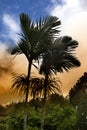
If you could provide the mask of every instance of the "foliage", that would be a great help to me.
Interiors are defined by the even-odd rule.
[[[41,66],[40,67],[40,73],[45,75],[49,74],[48,75],[52,74],[52,72],[56,74],[56,72],[60,72],[60,73],[64,71],[64,70],[67,71],[72,68],[77,67],[81,66],[80,65],[80,62],[79,61],[75,56],[73,52],[74,52],[76,47],[78,46],[78,42],[72,39],[71,37],[67,36],[62,36],[64,37],[59,37],[54,40],[53,43],[53,44],[50,51],[46,51],[48,52],[44,54]]]
[[[75,108],[76,106],[77,112],[77,118],[78,126],[80,130],[86,130],[87,128],[87,74],[85,71],[84,75],[80,76],[82,77],[80,78],[79,79],[72,89],[71,89],[69,93],[69,98],[71,103]]]
[[[54,106],[52,105],[50,109],[52,110],[49,110],[47,115],[46,118],[46,124],[45,122],[46,125],[45,126],[47,130],[67,130],[67,129],[71,130],[75,130],[76,128],[76,120],[75,111],[72,107],[68,107],[70,106],[64,108],[59,105]],[[74,117],[73,115],[74,113]]]
[[[82,102],[85,102],[81,100],[85,100],[87,96],[87,73],[85,72],[79,79],[75,85],[74,85],[72,89],[71,87],[71,90],[69,92],[69,98],[71,103],[76,106],[77,105]]]
[[[33,78],[30,80],[31,96],[32,94],[34,98],[36,96],[37,98],[39,94],[39,98],[40,96],[43,98],[44,98],[44,94],[45,90],[43,89],[45,89],[44,85],[45,79],[43,78],[35,78],[37,77]],[[56,79],[58,78],[54,78],[50,77],[49,76],[48,81],[46,88],[47,87],[46,97],[47,97],[53,93],[58,93],[56,94],[61,93],[60,86],[60,81]]]
[[[76,110],[70,105],[68,101],[66,103],[66,101],[62,96],[62,100],[65,100],[65,103],[61,105],[61,102],[60,104],[58,97],[55,103],[54,102],[50,102],[50,100],[47,100],[46,107],[46,115],[45,126],[45,130],[68,130],[66,129],[73,130],[77,130],[76,127],[77,123],[76,114]],[[21,103],[13,104],[12,102],[12,104],[8,106],[4,109],[6,109],[6,115],[0,115],[0,130],[13,130],[17,129],[18,130],[22,130],[23,128],[23,112],[24,114],[23,105],[25,103]],[[38,108],[38,105],[36,110],[34,106],[36,104],[31,105],[31,102],[29,102],[28,107],[28,126],[27,130],[40,130],[41,116],[42,106],[41,108],[42,102],[40,99],[39,102],[40,106]]]

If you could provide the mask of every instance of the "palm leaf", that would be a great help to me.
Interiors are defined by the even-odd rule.
[[[24,74],[16,74],[12,79],[12,87],[11,88],[13,89],[14,93],[23,94],[27,93],[26,92],[27,84],[27,76]]]
[[[40,73],[47,74],[49,74],[49,76],[52,72],[56,74],[56,72],[63,72],[64,70],[67,71],[72,68],[77,67],[81,66],[80,65],[80,63],[78,59],[76,58],[74,53],[73,52],[78,45],[78,42],[74,40],[70,37],[66,36],[58,38],[54,41],[54,43],[52,49],[53,50],[49,50],[51,51],[46,53],[45,54],[43,57],[42,63],[40,67]]]
[[[44,96],[44,92],[45,86],[44,85],[45,79],[43,78],[38,78],[34,77],[36,78],[32,78],[30,82],[31,94],[31,96],[35,97],[38,96],[38,95],[43,97]],[[51,79],[50,77],[48,80],[48,83],[46,87],[47,87],[47,95],[45,96],[48,96],[53,93],[61,93],[60,86],[59,82],[60,83],[59,79],[58,81],[54,78]]]

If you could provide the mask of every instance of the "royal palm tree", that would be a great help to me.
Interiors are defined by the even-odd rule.
[[[78,45],[78,42],[74,40],[71,37],[65,36],[61,37],[60,37],[54,40],[53,43],[52,49],[46,53],[45,54],[43,57],[42,63],[40,67],[40,72],[42,75],[43,73],[45,77],[44,84],[44,104],[43,108],[42,117],[41,130],[44,130],[44,126],[45,114],[45,107],[46,99],[47,87],[49,76],[50,76],[54,73],[55,75],[58,71],[60,73],[64,71],[64,70],[67,71],[72,68],[77,67],[81,66],[80,65],[80,62],[79,61],[75,56],[73,52]]]
[[[61,24],[58,18],[53,16],[51,16],[44,18],[39,18],[41,19],[35,22],[35,23],[31,21],[30,17],[26,14],[22,13],[20,16],[20,24],[22,33],[19,34],[20,38],[20,39],[16,46],[12,49],[11,54],[15,54],[16,55],[21,54],[23,53],[26,57],[28,61],[29,64],[28,65],[27,81],[26,96],[25,101],[24,120],[24,130],[28,129],[27,128],[27,104],[28,100],[29,84],[31,71],[31,67],[32,65],[36,66],[33,63],[33,61],[38,60],[40,56],[41,57],[48,49],[49,51],[53,38],[55,38],[59,33],[59,25]]]

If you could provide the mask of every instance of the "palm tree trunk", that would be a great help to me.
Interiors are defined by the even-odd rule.
[[[44,88],[44,95],[43,104],[42,115],[41,126],[41,130],[44,130],[45,119],[45,115],[46,103],[47,90],[48,79],[48,75],[49,74],[45,75]]]
[[[44,130],[45,116],[45,109],[46,105],[45,107],[46,103],[46,99],[44,97],[43,101],[43,105],[42,114],[41,126],[41,130]]]
[[[29,88],[29,82],[31,69],[32,62],[33,61],[29,62],[28,69],[27,82],[26,97],[25,98],[24,113],[24,130],[27,130],[27,110],[28,100]]]

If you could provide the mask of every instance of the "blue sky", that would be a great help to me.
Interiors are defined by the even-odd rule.
[[[1,15],[0,22],[0,43],[4,43],[3,42],[8,44],[17,41],[17,37],[16,33],[20,32],[20,28],[18,27],[19,25],[19,16],[22,12],[25,13],[29,14],[29,16],[30,16],[32,20],[40,18],[40,16],[45,16],[50,15],[50,11],[48,10],[51,10],[54,6],[55,2],[57,3],[55,4],[61,5],[64,3],[60,0],[55,0],[57,1],[53,0],[0,0],[0,17]]]
[[[54,15],[58,17],[59,17],[62,22],[62,24],[61,31],[62,29],[65,34],[69,34],[68,33],[66,29],[69,22],[72,18],[76,16],[76,17],[83,12],[86,12],[87,2],[86,0],[80,1],[82,0],[0,0],[0,33],[0,43],[10,44],[17,42],[18,38],[17,32],[18,34],[20,31],[20,27],[19,23],[20,23],[19,19],[19,15],[23,12],[24,13],[28,13],[32,20],[39,19],[41,15],[41,17],[49,15]]]

